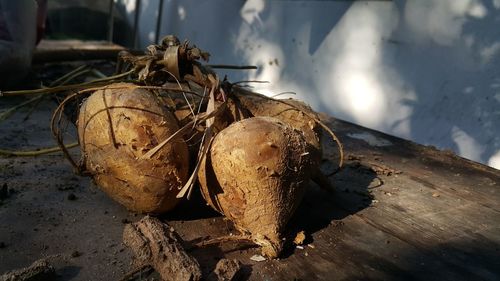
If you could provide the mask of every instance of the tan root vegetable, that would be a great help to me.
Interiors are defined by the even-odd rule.
[[[164,147],[151,159],[140,159],[138,158],[179,129],[176,118],[166,108],[164,104],[151,92],[131,84],[122,83],[109,85],[107,89],[95,91],[81,106],[78,121],[78,134],[86,169],[91,173],[96,184],[111,197],[132,211],[152,213],[161,213],[172,209],[177,203],[176,195],[187,179],[188,173],[188,148],[182,139],[172,141]]]
[[[251,92],[239,87],[233,87],[233,94],[241,106],[254,116],[265,116],[274,117],[290,125],[295,128],[303,131],[307,141],[317,149],[321,151],[320,137],[321,133],[321,128],[317,122],[312,117],[319,119],[317,113],[311,109],[308,105],[301,101],[295,99],[291,99],[276,100],[257,93]]]
[[[311,147],[311,158],[314,163],[311,178],[315,182],[322,188],[331,191],[336,190],[329,180],[320,169],[320,167],[323,155],[321,139],[323,130],[335,141],[338,146],[338,155],[335,151],[331,160],[338,161],[338,164],[330,175],[336,172],[342,167],[343,157],[342,145],[333,132],[325,124],[320,121],[319,115],[306,104],[301,101],[293,99],[273,99],[260,94],[249,91],[240,87],[233,86],[229,102],[233,106],[228,106],[232,111],[231,113],[237,121],[239,115],[245,118],[252,116],[267,116],[274,117],[288,124],[294,128],[302,131],[307,141]]]
[[[239,105],[241,109],[245,110],[253,116],[267,116],[276,118],[286,123],[294,128],[302,131],[307,141],[312,147],[312,158],[319,163],[321,159],[322,149],[320,141],[321,132],[321,128],[317,122],[312,117],[319,119],[316,112],[315,112],[306,104],[298,100],[293,99],[275,100],[260,94],[248,91],[239,87],[234,87],[233,90],[236,105],[234,108]],[[238,113],[233,112],[233,115]],[[310,116],[306,115],[305,113],[309,114]]]
[[[272,258],[277,257],[283,248],[282,233],[286,225],[303,197],[305,184],[309,177],[310,168],[312,164],[310,151],[311,149],[301,132],[275,118],[267,117],[254,117],[234,123],[219,133],[215,138],[206,160],[199,173],[199,177],[202,193],[207,203],[233,221],[238,228],[245,232],[249,232],[255,242],[261,245],[263,254]]]

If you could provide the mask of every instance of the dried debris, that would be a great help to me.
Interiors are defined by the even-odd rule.
[[[364,155],[358,155],[352,154],[348,154],[346,158],[347,160],[352,161],[361,161],[364,157]]]
[[[27,267],[11,271],[8,272],[0,276],[0,281],[48,281],[55,280],[56,276],[54,267],[45,259],[41,259],[34,262],[34,263]]]
[[[384,184],[383,180],[378,177],[375,177],[369,184],[367,188],[370,189],[372,189],[380,187]]]
[[[242,267],[242,263],[237,260],[233,259],[227,259],[223,258],[217,263],[214,272],[210,273],[206,280],[211,281],[233,281],[238,280],[240,271]]]
[[[374,159],[377,163],[372,162],[374,161],[367,160],[365,156],[360,154],[358,155],[352,154],[348,154],[346,158],[348,161],[352,161],[355,166],[361,168],[366,168],[375,173],[379,175],[389,176],[402,174],[402,171],[393,168],[386,165],[379,163],[384,161],[380,158],[376,153]]]
[[[250,260],[254,261],[259,262],[265,261],[267,259],[264,256],[260,255],[252,255],[254,256],[250,257]]]
[[[306,238],[305,232],[304,231],[300,231],[300,233],[299,231],[294,239],[293,243],[296,245],[303,245],[304,242]]]
[[[381,175],[388,176],[397,175],[402,173],[402,171],[395,169],[392,168],[385,165],[379,164],[380,163],[374,164],[375,163],[370,163],[370,167],[372,171],[376,173],[377,175]]]
[[[186,252],[181,244],[181,240],[169,225],[161,222],[157,219],[149,216],[147,216],[138,222],[126,225],[123,234],[123,241],[125,245],[132,249],[135,256],[136,262],[139,266],[147,265],[151,266],[159,273],[163,280],[182,281],[182,280],[191,281],[200,280],[202,275],[201,269],[197,260]]]

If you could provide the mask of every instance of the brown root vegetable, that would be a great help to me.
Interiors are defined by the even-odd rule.
[[[132,211],[150,213],[161,213],[172,209],[177,203],[176,195],[187,179],[189,162],[188,148],[182,139],[175,140],[166,145],[152,159],[138,159],[144,154],[179,129],[176,118],[167,109],[163,103],[151,92],[132,84],[121,83],[109,85],[107,89],[97,90],[81,105],[78,121],[78,129],[79,139],[86,168],[91,174],[97,185],[111,197]]]
[[[306,104],[298,100],[293,99],[277,100],[237,87],[233,87],[233,94],[234,103],[232,115],[237,115],[237,106],[245,115],[245,111],[252,116],[267,116],[276,118],[303,132],[307,142],[312,146],[312,158],[319,163],[322,154],[321,137],[321,128],[314,118],[319,119],[316,113]]]
[[[311,160],[315,163],[312,168],[311,175],[312,180],[322,188],[331,191],[335,190],[333,185],[320,169],[320,165],[323,158],[323,151],[321,142],[323,129],[331,136],[338,146],[338,153],[330,154],[331,158],[339,162],[332,173],[334,173],[342,167],[343,159],[343,149],[341,143],[332,131],[321,122],[319,115],[306,104],[301,101],[293,99],[287,99],[279,100],[267,97],[263,95],[246,90],[240,87],[233,87],[231,96],[228,103],[233,106],[228,106],[231,110],[231,114],[236,121],[240,115],[246,118],[249,116],[267,116],[274,117],[288,124],[294,128],[302,131],[307,141],[311,147]]]
[[[253,117],[234,123],[219,133],[214,140],[205,162],[199,172],[199,179],[202,193],[209,205],[233,221],[240,230],[251,233],[252,238],[257,244],[261,245],[263,254],[271,258],[278,257],[283,247],[282,234],[286,225],[300,202],[305,191],[305,184],[309,178],[310,168],[313,164],[311,160],[310,148],[301,131],[297,130],[275,118],[267,117]]]

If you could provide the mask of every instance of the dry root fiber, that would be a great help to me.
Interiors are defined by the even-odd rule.
[[[179,129],[177,121],[173,115],[155,94],[132,84],[120,83],[110,85],[106,88],[95,92],[85,101],[81,107],[78,122],[79,139],[86,168],[91,174],[96,184],[111,197],[132,211],[152,213],[161,213],[172,209],[179,200],[175,198],[179,190],[187,180],[189,160],[187,146],[182,139],[174,140],[164,147],[150,159],[138,159],[145,153],[170,136]]]
[[[215,138],[206,161],[199,173],[199,177],[202,193],[208,204],[232,220],[240,230],[251,233],[253,241],[262,246],[262,253],[271,258],[278,257],[283,247],[283,241],[281,236],[285,226],[302,199],[305,189],[305,182],[309,179],[311,163],[310,147],[301,131],[297,130],[275,118],[267,117],[254,117],[237,122],[220,132]]]
[[[186,253],[177,236],[171,227],[152,217],[147,216],[140,221],[136,223],[126,225],[124,230],[123,237],[124,244],[132,249],[138,264],[143,265],[150,265],[158,272],[163,280],[170,281],[195,281],[201,279],[201,269],[199,263],[190,255]]]

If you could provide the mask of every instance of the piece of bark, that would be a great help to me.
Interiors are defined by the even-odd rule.
[[[184,249],[178,236],[168,224],[161,222],[157,219],[146,215],[141,221],[131,224],[126,224],[123,235],[123,241],[125,245],[131,248],[139,264],[149,264],[160,274],[163,280],[195,281],[201,279],[201,269],[197,260],[187,253]]]
[[[233,281],[238,280],[238,274],[241,268],[241,262],[235,259],[231,260],[223,258],[223,259],[219,260],[214,271],[208,276],[207,280],[210,281]]]
[[[34,263],[27,267],[11,271],[8,272],[0,276],[0,281],[46,281],[55,280],[56,275],[54,269],[45,259],[41,259],[34,262]]]

